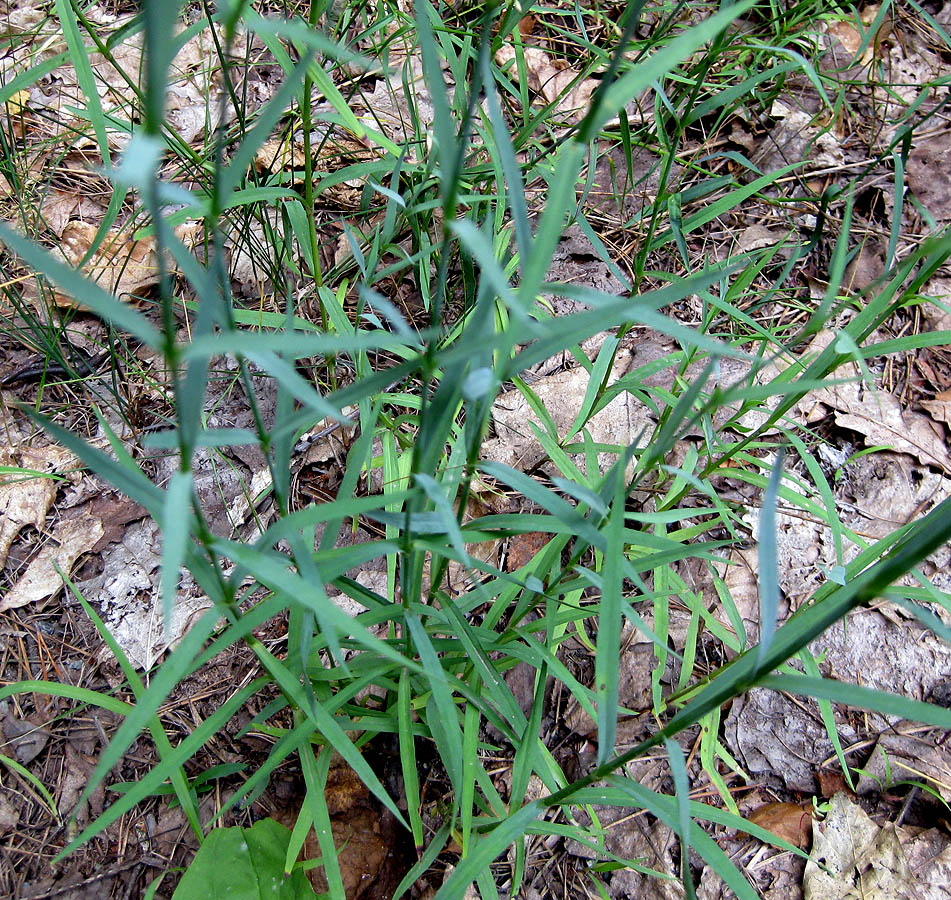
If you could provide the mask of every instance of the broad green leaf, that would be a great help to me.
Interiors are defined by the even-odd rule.
[[[317,897],[303,869],[297,869],[288,876],[284,875],[284,860],[291,835],[289,829],[270,818],[259,821],[249,828],[240,827],[216,828],[207,837],[183,876],[173,895],[173,900],[305,900]]]

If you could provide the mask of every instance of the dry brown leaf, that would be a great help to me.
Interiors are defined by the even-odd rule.
[[[766,804],[758,808],[748,817],[751,822],[767,830],[791,844],[801,848],[807,847],[811,839],[812,826],[811,803],[801,804],[786,802],[775,802]]]
[[[829,770],[821,769],[816,774],[820,788],[821,796],[828,799],[840,792],[844,792],[848,790],[848,786],[844,775],[841,770]]]
[[[898,452],[907,453],[918,458],[922,463],[934,466],[951,473],[951,458],[944,429],[927,416],[904,409],[898,399],[886,392],[871,392],[856,384],[845,384],[822,392],[822,400],[834,408],[836,421],[839,426],[851,429],[865,436],[867,445],[885,445]]]
[[[274,139],[265,142],[256,153],[254,159],[254,167],[259,171],[279,172],[290,169],[303,170],[306,160],[306,156],[304,152],[303,142]]]
[[[519,570],[530,562],[547,544],[552,537],[550,533],[534,531],[515,535],[509,543],[506,561],[506,571],[511,572]]]
[[[352,768],[342,758],[335,756],[328,774],[325,794],[334,842],[338,849],[338,860],[347,900],[357,900],[365,896],[386,896],[385,883],[393,878],[396,855],[394,851],[396,822],[389,812],[381,808]],[[321,855],[320,847],[313,829],[304,842],[303,858],[315,858]],[[308,876],[317,893],[326,893],[327,884],[322,867],[309,870]]]
[[[54,189],[47,194],[42,203],[41,212],[42,219],[56,236],[61,237],[71,221],[77,220],[89,222],[101,220],[105,208],[92,197],[77,191],[68,192]]]
[[[60,572],[68,575],[75,561],[95,545],[104,532],[101,520],[92,516],[85,516],[60,522],[53,530],[48,544],[30,564],[17,583],[0,601],[0,612],[34,603],[44,603],[58,594],[64,583]]]
[[[82,271],[105,289],[118,295],[139,293],[158,283],[159,271],[155,238],[146,238],[134,241],[125,233],[113,229],[107,235],[96,253],[82,266]],[[97,226],[87,222],[72,221],[63,229],[61,249],[68,262],[75,267],[80,267],[98,232]],[[74,301],[64,297],[61,305],[72,306]]]
[[[83,263],[97,235],[98,227],[90,223],[73,220],[66,225],[61,236],[61,250],[67,261],[75,267],[81,267],[82,272],[105,289],[117,295],[138,294],[156,285],[159,278],[158,256],[154,237],[133,240],[124,230],[111,229],[92,257]],[[175,228],[175,234],[189,246],[193,245],[201,227],[195,223]],[[56,303],[63,307],[73,307],[75,300],[56,292]],[[175,271],[170,259],[169,270]]]
[[[753,224],[744,229],[737,238],[736,246],[733,252],[738,253],[750,252],[783,242],[788,236],[788,232],[775,228],[770,228],[761,224]]]
[[[945,130],[916,141],[909,155],[906,170],[908,183],[915,195],[938,221],[945,222],[951,221],[951,131]]]
[[[875,748],[862,770],[862,775],[856,787],[858,794],[879,791],[890,782],[907,781],[918,781],[930,784],[947,801],[951,801],[951,747],[946,746],[934,732],[914,733],[923,730],[911,722],[895,724],[895,731],[883,733],[879,738]]]
[[[803,885],[805,900],[903,900],[908,897],[917,900],[947,900],[949,895],[947,876],[951,869],[951,850],[947,837],[932,829],[917,835],[890,822],[880,827],[843,792],[833,796],[830,811],[823,822],[815,825],[812,857],[806,864]]]
[[[935,420],[951,425],[951,390],[945,390],[937,394],[933,400],[925,400],[921,401],[921,406],[927,410]]]
[[[854,56],[858,51],[862,42],[862,36],[855,25],[845,20],[841,20],[832,23],[828,26],[827,33],[837,40],[849,54]]]
[[[59,482],[56,478],[14,473],[0,475],[0,557],[0,568],[5,563],[10,547],[19,532],[28,525],[42,530],[46,520],[46,515],[55,497]],[[53,474],[62,473],[78,465],[78,461],[72,453],[60,447],[48,446],[44,447],[0,447],[0,466],[9,466],[42,473]]]
[[[556,112],[564,116],[569,122],[576,123],[581,121],[587,111],[591,95],[600,83],[593,78],[581,79],[579,73],[569,68],[556,64],[544,49],[529,47],[523,50],[528,83],[531,89],[540,94],[546,104],[554,104]],[[503,67],[511,63],[510,74],[514,80],[518,81],[518,70],[514,63],[517,51],[510,45],[501,46],[495,57],[498,66]]]

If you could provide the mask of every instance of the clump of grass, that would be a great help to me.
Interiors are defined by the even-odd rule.
[[[452,845],[461,858],[437,896],[458,899],[474,880],[486,898],[499,896],[490,864],[515,845],[507,893],[517,895],[526,871],[526,848],[537,836],[569,836],[598,845],[597,817],[586,829],[575,811],[609,804],[648,811],[679,833],[684,862],[692,848],[744,899],[754,890],[697,822],[723,823],[792,849],[730,810],[693,801],[677,736],[699,723],[713,736],[701,752],[707,772],[730,802],[715,762],[721,705],[756,685],[951,727],[951,713],[937,706],[803,673],[790,664],[823,630],[877,596],[920,597],[893,585],[951,536],[948,502],[863,551],[779,627],[776,553],[768,524],[781,499],[834,522],[829,488],[789,410],[847,360],[873,355],[875,330],[914,297],[951,251],[948,233],[937,234],[903,257],[840,327],[840,337],[812,360],[759,384],[755,376],[847,309],[840,289],[847,259],[851,202],[846,203],[823,300],[784,334],[745,309],[783,298],[792,263],[776,266],[771,250],[717,263],[698,261],[687,241],[753,196],[763,198],[799,164],[759,174],[743,156],[701,155],[696,133],[717,127],[743,104],[769,103],[787,75],[818,79],[810,64],[790,52],[767,80],[764,45],[731,24],[755,5],[745,2],[685,25],[681,5],[657,12],[650,35],[638,31],[641,3],[616,18],[592,11],[600,38],[577,44],[578,63],[600,80],[582,120],[567,128],[493,61],[497,47],[511,41],[524,68],[518,5],[496,4],[467,16],[418,0],[412,20],[397,8],[311,4],[305,16],[266,19],[238,1],[217,12],[221,72],[236,109],[237,50],[249,34],[264,43],[282,70],[283,84],[256,113],[219,127],[200,155],[174,139],[162,109],[179,5],[149,1],[130,30],[144,30],[147,64],[130,145],[109,171],[117,192],[102,233],[130,201],[182,275],[163,270],[154,310],[123,302],[6,225],[0,238],[25,265],[99,317],[124,340],[159,353],[169,374],[174,425],[151,438],[150,448],[176,454],[176,473],[161,487],[115,434],[108,454],[39,412],[33,416],[88,467],[145,507],[164,532],[161,593],[168,616],[184,567],[214,605],[145,682],[78,591],[82,603],[122,667],[127,687],[120,697],[52,682],[23,682],[0,689],[0,698],[41,691],[114,711],[123,719],[88,784],[91,792],[142,734],[150,734],[159,762],[64,848],[74,851],[160,788],[170,784],[199,840],[205,837],[185,765],[254,695],[277,695],[254,724],[287,710],[293,725],[268,731],[276,740],[267,761],[244,782],[229,804],[256,795],[285,759],[298,757],[307,793],[285,854],[289,871],[314,824],[331,896],[344,895],[324,793],[332,752],[338,752],[412,836],[420,855],[396,892],[401,895]],[[647,741],[617,753],[621,635],[630,624],[656,643],[658,674],[668,662],[666,611],[679,590],[677,565],[692,559],[706,566],[742,538],[738,510],[716,488],[726,475],[762,488],[761,637],[753,646],[737,633],[728,662],[698,678],[685,662],[676,694],[662,699],[655,677],[656,728]],[[570,435],[537,430],[552,468],[540,478],[480,457],[496,396],[532,366],[566,350],[585,363],[579,344],[606,330],[614,334],[590,368],[591,386]],[[200,451],[253,442],[267,459],[276,518],[247,544],[214,533],[193,479]],[[629,165],[641,144],[660,151],[655,199],[622,227],[638,235],[631,257],[614,260],[577,201],[605,140],[620,147]],[[374,72],[376,52],[404,34],[421,61],[427,96],[413,99],[433,105],[431,129],[417,117],[399,144],[351,110],[355,103],[327,73]],[[173,747],[158,712],[180,681],[238,642],[254,652],[261,673]],[[584,776],[570,779],[540,736],[545,683],[553,677],[597,723],[597,760]],[[290,479],[301,434],[337,425],[356,426],[336,496],[295,510]],[[632,289],[622,297],[545,279],[567,224],[577,222]],[[680,344],[674,388],[657,392],[635,374],[612,386],[607,378],[621,339],[638,325],[666,333]],[[659,420],[649,440],[622,447],[593,446],[586,424],[623,389],[652,398]],[[212,359],[232,357],[255,425],[241,432],[208,428],[203,418]],[[228,230],[236,221],[273,293],[274,309],[254,308],[233,296],[224,253]],[[320,236],[323,192],[356,177],[365,185],[353,218],[373,222],[363,230],[339,217],[349,251],[329,264]],[[417,763],[418,742],[432,742],[452,789],[436,833],[424,830]],[[253,167],[256,152],[275,133],[304,136],[301,189]],[[347,128],[375,152],[334,172],[318,168],[317,125]],[[476,547],[530,532],[554,536],[530,563],[511,573],[483,560]],[[394,734],[400,747],[405,804],[390,795],[360,751],[369,739]],[[651,791],[625,774],[625,764],[660,745],[668,751],[675,794]],[[512,754],[512,788],[505,801],[482,761],[487,723]],[[594,688],[584,687],[565,666],[558,650],[575,635],[594,655]],[[537,691],[526,712],[501,675],[519,661],[533,667]],[[487,488],[518,498],[518,512],[467,516],[471,498]],[[95,30],[58,3],[74,66],[90,78],[80,29]],[[202,219],[207,254],[201,262],[171,229],[185,215]],[[732,357],[752,362],[751,376],[726,389],[711,380],[719,361]],[[350,575],[370,559],[385,560],[387,591],[370,591]],[[782,465],[783,447],[816,479],[812,496],[791,487]],[[23,333],[51,354],[62,354],[62,337],[24,315]],[[289,628],[280,652],[255,636],[261,623],[286,614]],[[583,312],[548,318],[537,303],[543,293],[581,302]],[[336,546],[343,528],[374,522],[381,536],[365,544]],[[91,92],[86,115],[108,165],[107,122]],[[690,327],[662,311],[699,296],[703,320]],[[383,295],[395,278],[412,282],[418,301],[413,311]],[[772,19],[770,40],[788,47],[800,38],[794,18]],[[559,40],[577,37],[562,10],[538,10]],[[278,395],[272,421],[260,412],[257,384],[270,378]],[[633,128],[625,109],[635,100],[653,105],[653,122]],[[326,595],[330,583],[367,609],[353,618]],[[444,575],[455,564],[472,573],[462,592],[448,590]],[[681,438],[702,434],[676,468],[668,464]],[[676,162],[695,173],[684,191],[671,185]],[[545,787],[541,797],[523,801],[533,778]],[[795,5],[807,25],[820,5]],[[602,473],[596,458],[607,450],[617,461]],[[886,348],[892,353],[916,347],[911,336]],[[734,430],[713,426],[729,406]],[[355,699],[368,690],[381,700],[372,708]],[[681,872],[688,897],[694,889],[686,861]],[[187,197],[173,187],[187,176],[193,186]],[[311,110],[315,87],[327,104]],[[189,204],[170,215],[169,199]],[[365,491],[374,472],[382,489]],[[694,661],[696,643],[679,653]]]

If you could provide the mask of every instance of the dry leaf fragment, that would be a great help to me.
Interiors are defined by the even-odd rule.
[[[921,406],[927,410],[932,415],[935,420],[951,425],[951,390],[946,390],[938,393],[933,400],[925,400],[921,401]]]
[[[482,449],[483,458],[500,462],[524,470],[530,469],[544,458],[544,451],[532,432],[530,422],[544,428],[525,396],[518,389],[501,394],[492,406],[492,417],[498,438],[485,442]],[[585,427],[595,443],[626,446],[638,440],[643,442],[655,422],[650,409],[631,393],[622,392],[589,420]],[[582,407],[590,376],[586,369],[579,367],[540,378],[531,384],[531,389],[552,417],[560,436],[564,437],[570,429]],[[633,357],[629,351],[619,350],[612,373],[612,382],[621,377],[631,365]],[[617,453],[599,453],[598,464],[604,471],[617,460]],[[583,470],[586,462],[581,458],[580,465]],[[584,439],[579,435],[574,439],[580,442]]]
[[[906,172],[908,183],[915,195],[928,209],[937,220],[943,222],[951,221],[951,132],[945,130],[920,140],[916,141],[909,155]]]
[[[159,279],[158,255],[154,238],[133,239],[121,229],[110,230],[94,254],[87,261],[86,257],[98,233],[97,225],[73,220],[66,225],[61,234],[61,250],[67,261],[105,289],[117,295],[138,294],[157,284]],[[194,223],[175,228],[175,234],[189,246],[193,246],[198,237],[200,226]],[[58,293],[55,299],[60,306],[67,307],[74,305],[74,300]],[[169,260],[169,271],[176,271],[173,263]]]
[[[118,295],[139,293],[157,283],[159,275],[158,259],[154,237],[134,241],[126,234],[117,230],[111,230],[93,256],[84,262],[99,229],[91,223],[71,221],[62,232],[62,251],[68,262],[75,267],[82,265],[83,272],[107,290]],[[72,305],[72,301],[67,299],[63,306]]]
[[[325,795],[334,842],[338,849],[338,861],[347,900],[389,896],[400,877],[395,870],[396,821],[393,816],[376,801],[351,767],[336,754],[327,777]],[[321,851],[315,834],[312,829],[304,843],[303,858],[320,857]],[[328,890],[322,867],[309,870],[310,881],[319,894]],[[292,825],[296,815],[284,824]]]
[[[59,572],[68,575],[75,561],[94,546],[104,533],[102,521],[90,515],[61,522],[53,529],[49,543],[31,563],[14,587],[0,601],[0,612],[32,603],[45,602],[56,596],[63,586],[63,579]]]
[[[0,568],[5,563],[10,547],[20,530],[29,525],[41,530],[45,523],[47,512],[55,497],[59,479],[44,476],[63,472],[79,464],[74,455],[65,449],[54,446],[42,447],[0,447],[0,465],[26,470],[22,473],[10,472],[0,476],[0,554]],[[31,476],[31,472],[44,474]]]
[[[840,20],[832,23],[828,26],[827,33],[838,41],[848,53],[854,56],[858,51],[862,42],[862,36],[854,24],[844,20]]]
[[[590,97],[599,84],[598,80],[593,78],[580,79],[579,73],[567,67],[557,65],[543,49],[529,46],[523,50],[528,84],[530,88],[540,94],[547,104],[555,104],[555,110],[569,121],[575,123],[580,122],[587,110]],[[516,53],[512,46],[505,44],[496,54],[496,62],[501,68],[515,61]],[[513,63],[509,73],[518,81],[518,68]]]
[[[29,763],[39,755],[45,747],[50,737],[50,731],[26,719],[19,718],[12,714],[5,703],[0,704],[3,708],[2,727],[2,734],[4,742],[3,751],[6,755],[14,755],[19,762],[25,765]]]
[[[515,572],[530,562],[547,544],[552,537],[550,533],[534,531],[516,535],[509,541],[508,554],[506,560],[506,571]]]
[[[892,783],[902,781],[918,781],[927,783],[937,790],[946,801],[951,800],[951,748],[941,743],[939,735],[901,733],[907,730],[917,731],[921,730],[912,723],[900,723],[895,726],[895,731],[884,732],[879,738],[875,749],[863,768],[856,790],[860,794],[878,791]]]
[[[890,823],[881,828],[857,805],[851,802],[845,793],[839,793],[832,798],[830,811],[823,822],[815,825],[812,857],[806,864],[803,885],[805,900],[898,900],[905,897],[921,900],[948,896],[945,885],[936,892],[931,876],[932,860],[916,872],[911,867],[906,856],[906,848],[911,850],[914,843],[907,832]]]
[[[257,171],[264,171],[277,172],[289,169],[303,170],[306,160],[302,142],[274,139],[265,142],[257,151],[254,158],[254,166]]]
[[[800,804],[787,802],[774,802],[765,804],[754,811],[749,817],[750,821],[776,835],[789,843],[801,848],[808,846],[812,833],[812,824],[811,803]]]
[[[943,428],[927,416],[903,409],[899,400],[889,393],[864,391],[859,385],[838,385],[831,393],[835,396],[834,409],[837,424],[863,434],[868,445],[885,445],[899,452],[907,453],[918,458],[922,463],[934,466],[951,473],[951,458]],[[828,402],[824,391],[821,400]]]

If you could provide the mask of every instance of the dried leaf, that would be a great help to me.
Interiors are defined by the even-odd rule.
[[[102,521],[92,516],[84,516],[61,522],[53,529],[49,543],[30,564],[15,586],[0,601],[0,612],[32,603],[44,602],[56,596],[64,585],[60,572],[68,575],[74,563],[83,553],[88,552],[104,533]]]
[[[254,165],[256,170],[261,171],[280,172],[288,169],[303,170],[306,160],[302,142],[275,139],[267,141],[259,148],[254,157]]]
[[[99,230],[94,224],[73,220],[66,225],[61,236],[61,250],[67,261],[76,268],[80,267],[85,275],[98,282],[100,286],[118,295],[138,294],[156,285],[159,278],[158,256],[154,237],[134,240],[121,229],[110,230],[96,252],[86,261],[86,257]],[[199,225],[189,224],[175,229],[176,235],[190,247],[198,237]],[[74,305],[74,299],[56,293],[56,303],[64,308]],[[169,270],[175,272],[175,268],[169,259]]]
[[[146,238],[134,241],[126,234],[117,230],[110,231],[99,248],[87,262],[83,262],[95,239],[98,230],[96,226],[87,222],[72,221],[63,229],[61,249],[68,262],[75,267],[82,265],[82,271],[107,290],[120,295],[138,293],[157,284],[159,275],[158,261],[155,238]],[[63,297],[62,306],[71,306],[74,301]]]
[[[820,770],[817,774],[817,778],[819,782],[821,795],[825,798],[831,798],[837,793],[847,791],[848,787],[845,777],[841,770]]]
[[[827,33],[838,41],[848,53],[854,56],[859,49],[862,43],[862,36],[854,24],[844,20],[831,23],[828,27]]]
[[[543,49],[529,46],[523,50],[528,83],[531,89],[540,94],[546,104],[554,104],[556,112],[572,123],[580,122],[586,114],[591,95],[600,83],[594,78],[580,79],[580,73],[566,67],[557,65]],[[513,80],[518,81],[518,68],[514,63],[517,51],[508,43],[500,48],[495,57],[497,63],[501,68],[510,65],[509,73]]]
[[[938,221],[943,222],[951,221],[951,132],[945,130],[915,141],[909,156],[906,170],[908,183],[915,195]]]
[[[350,766],[341,758],[335,758],[328,775],[325,797],[331,818],[331,826],[347,900],[357,900],[365,896],[386,896],[385,890],[381,895],[382,883],[392,879],[396,822],[389,812],[382,809]],[[311,883],[318,893],[325,893],[328,886],[321,867],[309,871]],[[311,831],[304,845],[304,858],[313,858],[321,855],[316,835]]]
[[[834,398],[832,404],[837,424],[865,435],[867,445],[885,445],[896,451],[907,453],[918,458],[922,463],[934,466],[951,473],[951,457],[944,429],[927,416],[903,409],[899,400],[887,392],[871,392],[856,384],[838,385],[832,391],[823,391],[823,402],[829,402],[827,398],[830,393]]]
[[[907,830],[889,823],[880,828],[860,807],[849,800],[846,794],[840,793],[833,797],[830,811],[823,822],[815,825],[812,857],[806,864],[803,885],[805,900],[902,900],[909,897],[918,900],[945,900],[949,897],[947,878],[951,859],[946,836],[936,834],[934,829],[915,837]]]
[[[801,804],[786,802],[766,803],[754,811],[749,817],[750,821],[794,845],[801,848],[807,847],[811,839],[812,826],[811,803]]]
[[[5,743],[2,747],[2,752],[7,755],[13,755],[21,764],[26,765],[38,756],[46,746],[50,736],[49,731],[26,719],[18,718],[6,710],[2,719],[2,734]]]
[[[951,390],[945,390],[937,394],[933,400],[925,400],[921,401],[921,406],[929,412],[935,420],[951,425]]]
[[[545,547],[552,536],[550,533],[533,531],[514,536],[509,543],[506,561],[506,571],[511,572],[516,571],[526,565]]]
[[[917,781],[929,784],[947,801],[951,801],[951,748],[942,743],[933,730],[920,734],[902,732],[923,730],[911,723],[898,723],[893,732],[885,732],[879,738],[874,750],[863,768],[863,773],[856,787],[858,794],[880,791],[891,784],[902,781]]]
[[[46,520],[46,515],[55,497],[59,482],[56,478],[30,475],[29,471],[24,473],[14,472],[0,475],[0,568],[5,563],[10,547],[20,530],[28,525],[42,530]],[[49,474],[60,473],[76,466],[78,462],[75,456],[67,450],[56,446],[38,447],[21,447],[16,448],[10,447],[0,447],[0,465]]]
[[[545,457],[528,423],[542,423],[520,391],[513,390],[503,394],[493,403],[492,414],[497,438],[486,442],[482,449],[483,457],[525,470],[530,469]],[[626,446],[639,439],[643,441],[654,423],[650,410],[629,392],[622,392],[588,421],[586,428],[595,443]],[[566,435],[582,407],[590,375],[582,366],[541,378],[531,384],[531,388],[551,416],[561,437]],[[611,381],[616,380],[630,367],[632,356],[629,351],[618,351]],[[600,469],[605,470],[617,460],[617,454],[601,453],[598,458]],[[580,466],[584,468],[584,460],[580,458]]]
[[[87,222],[100,220],[105,209],[95,198],[79,192],[69,192],[55,189],[46,194],[40,210],[43,221],[56,236],[61,237],[71,221],[78,219]]]
[[[7,796],[8,791],[0,794],[0,835],[2,835],[15,830],[19,822],[20,813],[18,804],[14,803],[12,797]]]
[[[778,693],[756,688],[734,701],[724,724],[724,741],[726,746],[752,777],[780,777],[790,790],[812,793],[815,788],[815,773],[827,759],[834,756],[835,751],[819,715]],[[856,740],[859,734],[846,721],[836,727],[843,745]]]

